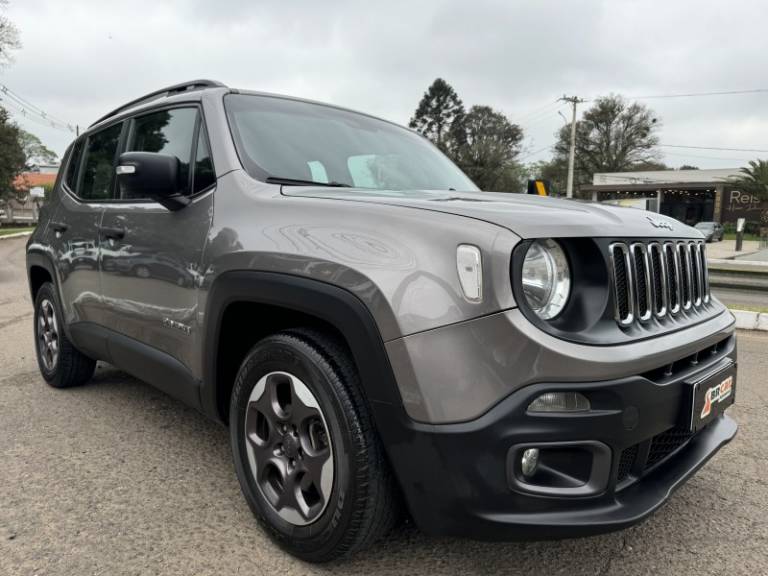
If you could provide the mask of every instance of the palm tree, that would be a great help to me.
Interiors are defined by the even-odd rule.
[[[764,208],[768,200],[768,160],[759,160],[749,161],[748,166],[740,168],[738,176],[733,176],[730,180],[733,185],[737,186],[743,191],[751,195],[763,203]],[[763,209],[758,224],[760,228],[760,235],[764,241],[768,238],[768,209]]]
[[[740,168],[740,175],[731,177],[731,182],[735,185],[740,187],[744,191],[754,196],[761,201],[768,201],[768,160],[759,160],[749,161],[748,166]]]

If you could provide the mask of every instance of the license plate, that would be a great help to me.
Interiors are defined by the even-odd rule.
[[[689,382],[690,392],[688,426],[691,432],[696,432],[725,411],[727,407],[733,404],[735,397],[736,375],[736,367],[734,363],[729,361],[728,365],[695,381]]]

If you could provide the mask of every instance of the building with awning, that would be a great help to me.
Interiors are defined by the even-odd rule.
[[[713,221],[725,224],[735,223],[738,218],[744,218],[749,222],[768,224],[768,202],[761,202],[753,196],[742,191],[731,182],[731,177],[739,175],[739,168],[726,169],[674,170],[607,173],[594,173],[592,185],[582,185],[579,190],[580,197],[600,202],[643,208],[667,215],[690,225],[703,221]]]

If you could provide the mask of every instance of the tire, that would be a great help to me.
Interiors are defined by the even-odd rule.
[[[258,342],[247,355],[239,370],[233,390],[230,409],[230,430],[235,468],[245,497],[256,518],[273,540],[292,555],[309,562],[326,562],[368,547],[390,530],[399,518],[399,494],[363,397],[357,371],[345,347],[322,333],[308,330],[296,330],[272,335]],[[326,444],[319,440],[315,446],[308,422],[317,424],[308,405],[315,401],[325,433]],[[331,464],[331,481],[327,482],[326,463],[321,473],[298,470],[315,466],[322,456]],[[297,440],[291,439],[293,432],[283,433],[280,422],[288,415],[297,422]],[[296,455],[297,445],[300,450],[291,473],[291,454]],[[314,438],[324,438],[316,426]],[[305,481],[312,482],[306,493],[303,486]],[[287,388],[293,395],[286,405]],[[298,505],[294,507],[284,502],[291,500]],[[295,480],[296,489],[287,490]],[[315,398],[309,398],[302,386]]]
[[[86,356],[76,349],[66,336],[58,299],[56,292],[52,283],[46,282],[39,289],[35,299],[34,327],[35,345],[39,369],[43,377],[50,386],[57,388],[65,388],[81,385],[91,379],[97,362]],[[55,348],[55,354],[51,351]]]

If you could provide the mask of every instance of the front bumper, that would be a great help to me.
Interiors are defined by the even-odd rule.
[[[737,433],[737,424],[725,414],[692,436],[680,430],[688,399],[686,381],[722,362],[736,362],[736,340],[732,332],[701,348],[701,354],[680,358],[670,373],[669,365],[628,377],[592,382],[552,382],[532,384],[519,389],[477,419],[461,423],[434,425],[411,421],[400,429],[399,440],[388,447],[415,523],[427,533],[494,540],[558,538],[589,535],[627,527],[647,517]],[[511,449],[522,444],[565,443],[595,443],[606,447],[611,462],[606,483],[599,492],[586,496],[539,495],[522,491],[512,480],[508,460]],[[538,415],[526,412],[531,401],[546,391],[581,391],[598,401],[599,409],[586,413]]]

